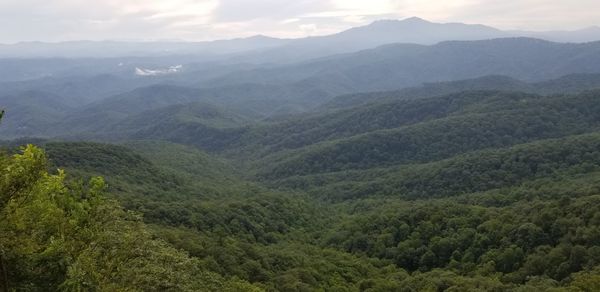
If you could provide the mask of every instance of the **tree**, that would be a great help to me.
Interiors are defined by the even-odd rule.
[[[241,281],[226,281],[219,275],[201,270],[198,260],[154,238],[138,215],[125,211],[115,202],[104,197],[105,184],[103,178],[92,178],[87,185],[65,182],[65,173],[60,170],[55,175],[47,173],[45,153],[40,149],[28,144],[21,152],[8,159],[0,159],[0,238],[2,290],[37,290],[136,291],[223,291],[240,289],[248,291],[257,288]]]

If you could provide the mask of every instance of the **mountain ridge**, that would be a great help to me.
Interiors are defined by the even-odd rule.
[[[595,26],[569,31],[540,31],[502,30],[482,24],[471,24],[456,22],[433,22],[417,17],[410,17],[403,19],[383,19],[361,26],[354,27],[329,35],[299,38],[293,39],[272,37],[261,34],[246,37],[195,42],[185,41],[93,41],[89,40],[56,42],[22,42],[10,44],[0,44],[0,57],[71,57],[75,56],[84,57],[122,57],[127,55],[148,56],[158,56],[172,54],[188,54],[222,56],[234,54],[241,58],[249,52],[252,60],[263,62],[268,61],[263,54],[271,55],[271,61],[290,61],[283,58],[290,57],[278,50],[286,47],[299,48],[321,41],[326,42],[318,45],[323,48],[334,45],[344,45],[348,48],[331,48],[325,52],[307,52],[295,58],[303,59],[321,56],[328,54],[348,52],[375,47],[387,43],[406,43],[433,44],[447,40],[474,40],[507,37],[531,37],[560,42],[587,42],[600,40],[600,28]],[[354,44],[346,40],[354,37]],[[81,53],[83,49],[87,50],[89,54]],[[257,54],[252,51],[265,51]],[[366,39],[362,44],[360,38]]]

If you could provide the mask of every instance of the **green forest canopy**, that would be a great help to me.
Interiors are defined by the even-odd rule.
[[[307,130],[302,124],[286,121],[243,130],[242,144],[221,153],[205,152],[193,141],[184,145],[163,141],[130,141],[121,145],[87,142],[53,142],[38,140],[39,147],[28,145],[14,153],[9,146],[0,156],[0,257],[3,290],[46,291],[50,290],[149,291],[596,291],[600,289],[600,170],[597,98],[598,92],[547,97],[520,93],[472,92],[417,101],[399,101],[394,110],[376,105],[354,109],[365,117],[377,121],[378,111],[390,116],[416,112],[414,120],[406,116],[378,124],[365,123],[353,131],[334,131],[357,113],[335,113],[327,124],[327,113],[314,118],[319,127]],[[448,103],[462,103],[453,111],[439,112]],[[294,145],[286,133],[309,139]],[[263,147],[263,152],[252,155],[254,149]],[[406,146],[407,139],[417,146]]]

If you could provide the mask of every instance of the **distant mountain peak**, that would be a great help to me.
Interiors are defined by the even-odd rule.
[[[420,23],[431,23],[431,22],[426,20],[422,18],[416,17],[411,17],[401,20],[401,22],[405,22]]]
[[[365,28],[370,29],[402,29],[409,30],[406,32],[411,32],[411,29],[417,28],[418,29],[440,29],[444,28],[457,30],[464,29],[478,30],[482,31],[484,30],[490,33],[500,33],[501,31],[495,28],[479,24],[470,24],[458,22],[444,23],[429,21],[425,19],[417,17],[409,17],[411,18],[399,19],[392,19],[378,20],[366,26],[353,28],[357,29]]]
[[[246,38],[248,40],[271,40],[278,39],[276,38],[261,34],[257,34]]]
[[[341,39],[345,41],[344,45],[346,49],[351,41],[355,45],[363,42],[362,47],[356,46],[359,49],[370,48],[393,43],[432,44],[449,40],[459,40],[463,41],[489,39],[499,38],[508,36],[506,34],[494,28],[481,25],[476,25],[460,23],[441,23],[433,22],[417,17],[412,17],[404,19],[395,19],[379,20],[365,26],[356,27],[332,36],[337,42]],[[331,44],[327,46],[331,49]]]
[[[370,24],[370,26],[385,26],[390,25],[409,24],[415,25],[422,24],[432,24],[432,22],[426,20],[418,17],[409,17],[411,18],[401,19],[387,19],[377,20]]]

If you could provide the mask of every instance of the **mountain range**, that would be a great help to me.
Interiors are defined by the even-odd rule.
[[[575,42],[580,43],[600,40],[600,27],[592,27],[571,31],[505,31],[479,24],[450,23],[435,23],[416,17],[412,17],[401,20],[379,20],[365,26],[352,28],[336,34],[295,39],[281,39],[259,35],[246,38],[200,42],[162,41],[129,42],[109,41],[79,41],[56,43],[28,42],[0,45],[0,58],[11,58],[59,57],[68,58],[101,57],[154,57],[172,55],[185,55],[194,56],[198,60],[230,59],[257,62],[285,62],[296,61],[371,48],[390,43],[407,43],[428,45],[451,40],[480,40],[509,37],[531,37],[557,42]]]
[[[284,40],[265,37],[201,43],[122,43],[118,42],[32,43],[0,47],[5,57],[0,62],[0,290],[15,291],[368,291],[597,291],[600,276],[600,41],[588,42],[598,30],[540,33],[502,31],[481,25],[437,24],[414,18],[401,21],[385,20],[329,36]]]

